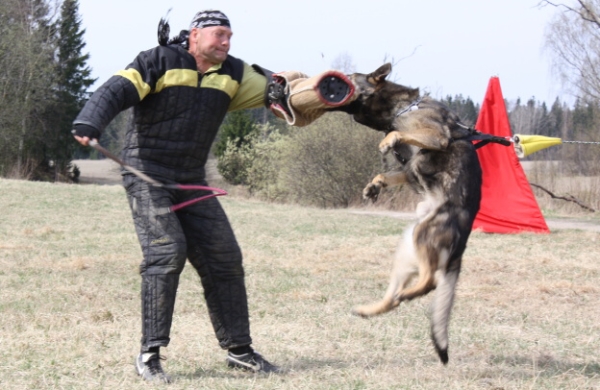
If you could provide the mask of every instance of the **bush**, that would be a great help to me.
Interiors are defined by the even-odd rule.
[[[321,207],[346,207],[355,202],[360,201],[362,190],[373,174],[380,171],[381,161],[377,147],[382,135],[356,123],[344,113],[330,113],[307,127],[290,129],[288,135],[283,135],[269,126],[263,126],[249,138],[246,145],[238,148],[234,142],[228,143],[219,161],[219,172],[231,183],[245,183],[253,195],[273,201],[291,201],[307,205],[315,205]]]
[[[234,143],[237,148],[247,145],[251,141],[252,135],[255,131],[257,126],[249,110],[241,110],[228,113],[218,133],[218,139],[215,144],[214,153],[217,157],[221,157],[225,152],[229,143]]]
[[[377,148],[383,134],[359,125],[344,113],[334,113],[326,115],[311,125],[297,130],[291,134],[291,140],[285,152],[285,168],[281,179],[285,187],[289,189],[292,199],[302,204],[313,205],[321,207],[347,207],[354,203],[361,201],[362,190],[376,172],[381,171],[381,158]]]
[[[284,201],[289,195],[289,189],[285,185],[281,179],[286,162],[285,155],[291,141],[290,136],[283,135],[277,130],[273,126],[265,125],[257,133],[253,140],[253,145],[252,162],[248,168],[247,174],[248,188],[250,193],[258,197],[272,201]]]
[[[276,169],[273,167],[278,164],[279,148],[278,140],[283,138],[273,126],[267,125],[255,125],[253,132],[248,132],[243,142],[241,144],[238,138],[230,138],[224,145],[223,149],[218,157],[217,169],[224,179],[231,184],[238,184],[248,185],[250,191],[260,191],[274,182],[271,176]]]
[[[252,145],[250,140],[239,147],[237,145],[238,139],[234,138],[226,141],[224,148],[221,154],[218,158],[217,169],[218,171],[228,183],[237,185],[242,184],[246,184],[247,180],[247,171],[251,164]]]

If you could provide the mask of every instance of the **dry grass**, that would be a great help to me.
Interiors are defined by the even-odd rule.
[[[597,218],[600,211],[600,176],[575,176],[564,173],[560,162],[554,161],[523,162],[528,181],[542,186],[551,192],[556,196],[569,198],[573,197],[582,204],[597,211],[595,214],[590,212],[576,203],[559,199],[554,199],[542,190],[534,189],[540,206],[547,214],[554,215],[577,215],[581,217],[588,217]]]
[[[446,368],[438,362],[429,339],[427,309],[430,297],[416,300],[387,315],[368,320],[350,316],[351,306],[381,297],[385,288],[393,250],[406,222],[388,217],[353,214],[345,210],[322,210],[264,203],[228,196],[222,198],[245,254],[254,347],[287,369],[287,374],[265,377],[227,370],[211,329],[198,279],[190,266],[185,269],[179,289],[171,344],[166,350],[165,367],[175,379],[172,389],[204,388],[217,389],[600,389],[600,233],[561,229],[548,235],[493,235],[474,233],[466,253],[451,327],[450,362]],[[121,186],[69,185],[0,180],[0,342],[3,354],[0,364],[0,389],[140,389],[149,387],[134,374],[133,363],[140,337],[138,264],[141,256]]]

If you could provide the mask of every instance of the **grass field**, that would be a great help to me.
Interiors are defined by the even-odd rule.
[[[384,216],[355,214],[345,210],[323,210],[271,204],[233,197],[221,197],[244,252],[254,346],[270,360],[285,367],[286,373],[274,376],[260,376],[228,370],[212,331],[197,274],[187,265],[180,284],[170,346],[164,350],[164,366],[175,380],[172,389],[600,389],[600,232],[561,229],[548,234],[493,235],[473,233],[466,253],[450,329],[450,364],[441,366],[430,342],[427,313],[430,296],[402,305],[398,311],[367,320],[350,315],[351,306],[380,298],[386,287],[395,245],[408,222]],[[133,360],[139,348],[140,314],[138,266],[141,256],[121,186],[55,184],[0,180],[0,346],[0,389],[148,389],[134,373]]]

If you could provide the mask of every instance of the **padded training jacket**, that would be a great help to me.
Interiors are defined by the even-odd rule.
[[[178,45],[157,47],[139,54],[129,66],[112,77],[95,92],[86,104],[74,123],[88,125],[101,132],[120,111],[133,107],[133,119],[128,128],[121,157],[125,163],[142,171],[159,181],[204,184],[204,168],[212,142],[227,111],[262,106],[267,79],[241,60],[228,56],[225,62],[211,68],[203,74],[198,73],[194,57]],[[218,200],[214,198],[187,207],[175,213],[161,214],[156,207],[165,207],[206,194],[199,191],[182,191],[157,188],[128,173],[124,181],[144,259],[140,267],[142,278],[142,350],[147,351],[152,347],[168,345],[179,277],[187,257],[201,277],[212,323],[221,348],[229,348],[251,344],[242,255],[228,220]]]
[[[134,107],[133,123],[128,126],[124,148],[121,156],[124,162],[158,179],[164,178],[179,182],[199,181],[204,178],[204,167],[212,143],[227,111],[264,106],[264,95],[267,79],[241,60],[229,55],[222,64],[211,67],[204,75],[198,72],[194,57],[178,44],[158,47],[140,53],[129,66],[112,77],[96,91],[75,120],[74,125],[85,124],[102,131],[118,113],[130,107]]]

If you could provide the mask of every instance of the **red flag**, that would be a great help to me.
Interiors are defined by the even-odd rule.
[[[494,233],[517,233],[527,231],[549,234],[549,230],[513,147],[490,143],[477,150],[483,173],[482,197],[480,210],[474,222],[473,229],[479,229],[485,232]],[[512,137],[510,125],[498,77],[491,77],[489,84],[475,128],[482,132],[503,137]]]

